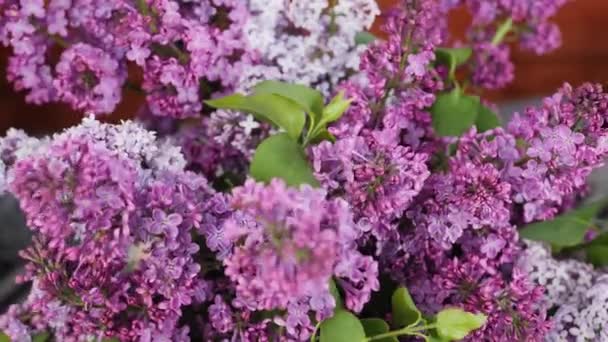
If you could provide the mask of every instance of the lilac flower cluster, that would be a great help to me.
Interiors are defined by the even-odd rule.
[[[297,339],[308,339],[314,328],[314,324],[308,317],[308,312],[314,312],[317,321],[330,317],[336,303],[330,292],[329,281],[333,276],[345,292],[346,306],[355,311],[360,311],[370,297],[371,292],[379,289],[377,264],[371,257],[362,255],[357,251],[355,241],[363,232],[359,226],[355,225],[347,203],[341,200],[326,200],[324,191],[302,186],[299,190],[287,188],[282,181],[273,181],[268,186],[248,180],[243,187],[235,188],[231,197],[232,207],[242,212],[246,218],[234,217],[227,219],[223,226],[224,233],[233,249],[223,261],[226,275],[235,285],[235,298],[232,303],[245,310],[287,310],[286,318],[276,321],[280,325],[284,325],[289,335]]]
[[[207,296],[205,284],[197,277],[200,267],[193,258],[199,247],[192,241],[191,228],[201,225],[203,204],[212,194],[204,178],[182,171],[184,162],[180,155],[166,156],[171,152],[155,141],[154,135],[131,123],[116,127],[89,120],[84,124],[57,135],[38,151],[18,160],[9,172],[9,188],[19,201],[30,228],[36,233],[33,245],[21,253],[28,262],[22,281],[35,280],[37,292],[27,304],[35,314],[44,317],[55,315],[50,310],[66,310],[68,314],[55,332],[58,339],[80,336],[116,337],[122,340],[129,340],[147,334],[171,337],[175,331],[181,308],[195,300],[203,300]],[[44,322],[31,322],[31,329],[40,330]]]
[[[505,38],[518,37],[522,47],[544,54],[559,45],[559,31],[548,20],[565,1],[404,0],[384,16],[387,39],[357,46],[354,36],[370,27],[379,9],[373,0],[260,1],[216,0],[113,0],[102,4],[89,0],[0,0],[0,40],[13,48],[8,77],[17,89],[26,90],[29,102],[63,101],[95,115],[114,111],[125,86],[143,91],[148,99],[141,118],[155,133],[132,121],[110,126],[87,116],[80,125],[40,140],[13,129],[0,139],[0,191],[15,195],[35,236],[31,246],[20,253],[27,262],[21,282],[32,282],[32,291],[23,303],[13,305],[0,319],[0,330],[15,341],[31,341],[34,335],[48,333],[57,341],[116,339],[120,341],[316,341],[316,329],[341,309],[365,319],[371,315],[394,319],[379,303],[391,282],[406,287],[425,318],[453,306],[484,317],[485,324],[465,338],[470,341],[602,340],[608,338],[602,327],[608,322],[605,272],[577,260],[555,260],[543,246],[521,240],[517,230],[526,223],[551,219],[577,204],[586,191],[586,179],[608,156],[608,93],[599,85],[565,86],[539,106],[516,114],[508,125],[479,132],[474,125],[456,137],[444,137],[436,123],[436,105],[447,93],[469,98],[437,51],[448,46],[447,11],[463,4],[475,15],[469,35],[473,56],[464,61],[473,90],[500,88],[514,77]],[[249,163],[255,149],[275,128],[241,112],[208,109],[202,101],[234,90],[249,93],[256,81],[267,78],[313,86],[326,96],[341,90],[351,104],[341,117],[332,118],[321,142],[309,138],[320,122],[305,121],[302,135],[290,142],[306,154],[302,159],[316,179],[294,187],[287,176],[263,183]],[[144,71],[141,87],[128,83],[128,69],[134,65]],[[306,117],[333,116],[321,102],[321,110]]]
[[[441,140],[434,136],[427,109],[434,101],[434,94],[443,87],[440,77],[430,66],[434,55],[424,53],[434,49],[446,35],[440,20],[433,20],[440,11],[434,1],[404,2],[404,8],[389,18],[386,27],[389,37],[387,41],[373,46],[363,55],[361,67],[367,80],[364,85],[348,84],[344,88],[353,101],[345,116],[329,130],[338,138],[335,144],[324,143],[312,149],[313,163],[318,178],[331,194],[345,198],[365,222],[383,222],[371,228],[376,241],[376,251],[385,271],[409,288],[418,304],[430,315],[446,306],[460,306],[469,311],[486,313],[489,322],[469,338],[508,341],[515,339],[541,340],[550,329],[543,300],[543,289],[534,283],[522,268],[513,266],[521,252],[516,227],[520,223],[550,218],[573,203],[584,188],[585,180],[591,170],[600,166],[604,155],[603,142],[607,132],[602,128],[605,115],[605,94],[599,86],[585,85],[574,90],[566,86],[540,109],[529,109],[525,116],[516,115],[507,130],[497,129],[478,134],[474,129],[459,139],[456,151],[452,154],[449,140]],[[488,43],[488,51],[497,62],[480,61],[472,78],[484,87],[489,88],[505,83],[495,76],[482,81],[483,68],[504,68],[502,61],[508,60],[508,50],[497,50]],[[391,201],[392,194],[399,194],[400,206]],[[404,159],[401,151],[409,151],[411,157]],[[367,247],[368,238],[358,242]],[[381,188],[385,180],[390,191]],[[494,76],[506,73],[496,69]]]
[[[0,41],[14,49],[9,64],[8,77],[17,90],[27,90],[27,99],[35,104],[59,100],[69,103],[74,109],[100,114],[111,113],[120,101],[123,88],[126,84],[127,64],[131,63],[143,69],[144,79],[141,87],[146,93],[148,108],[154,115],[180,118],[197,115],[201,110],[201,100],[217,92],[234,89],[243,66],[250,64],[253,56],[247,45],[243,30],[248,14],[246,3],[239,1],[204,1],[199,3],[181,2],[170,0],[120,0],[105,2],[102,6],[91,0],[63,1],[21,1],[12,0],[1,3]],[[51,56],[56,50],[60,53],[58,63],[52,60]]]
[[[253,15],[245,27],[245,34],[249,42],[260,54],[261,59],[260,63],[246,70],[240,88],[245,90],[262,79],[275,79],[295,83],[311,85],[326,93],[333,91],[336,85],[358,69],[359,55],[365,50],[365,45],[357,45],[355,40],[356,34],[370,28],[379,12],[378,6],[374,0],[333,1],[327,0],[293,1],[273,0],[249,0],[249,9]]]
[[[585,189],[586,179],[592,170],[601,166],[605,155],[604,141],[608,133],[603,126],[606,113],[606,94],[600,86],[587,84],[575,89],[567,85],[552,97],[545,100],[543,108],[529,108],[524,115],[515,115],[507,130],[497,129],[480,134],[473,130],[460,139],[455,153],[448,161],[448,172],[433,174],[407,214],[415,230],[406,234],[403,242],[414,250],[404,249],[404,265],[411,265],[412,254],[420,267],[406,267],[413,273],[404,279],[414,283],[410,287],[414,295],[432,310],[447,304],[458,304],[472,310],[476,307],[488,314],[488,324],[476,334],[484,332],[496,340],[510,339],[514,336],[528,336],[528,340],[549,331],[543,314],[549,307],[542,303],[540,289],[532,287],[519,267],[511,268],[519,253],[515,226],[525,222],[548,219],[572,205]],[[509,309],[507,303],[517,303],[517,310]],[[549,288],[548,298],[555,296],[555,289]],[[505,272],[511,280],[505,285]],[[513,331],[502,330],[507,324]],[[507,291],[516,285],[516,292]],[[540,285],[548,285],[536,278]],[[454,255],[455,246],[459,253]]]
[[[349,77],[358,68],[359,56],[365,51],[365,46],[356,44],[355,37],[357,33],[369,29],[379,11],[376,2],[372,0],[340,1],[317,0],[313,1],[249,0],[248,4],[249,16],[242,33],[257,57],[245,68],[238,69],[239,78],[235,88],[248,93],[254,85],[265,78],[313,86],[327,94],[334,91],[339,83]],[[212,113],[196,125],[183,128],[176,134],[192,170],[202,170],[210,179],[225,178],[228,169],[234,179],[243,179],[246,164],[260,140],[268,134],[268,126],[255,122],[251,116],[241,113],[220,110]]]

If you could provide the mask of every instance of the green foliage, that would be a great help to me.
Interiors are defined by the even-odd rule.
[[[472,331],[482,326],[486,321],[486,316],[482,314],[472,314],[459,309],[451,308],[443,310],[435,317],[423,318],[420,312],[416,307],[411,296],[405,287],[398,287],[391,297],[393,322],[397,330],[391,331],[387,322],[379,318],[365,318],[360,320],[341,306],[336,308],[335,315],[317,325],[321,332],[320,337],[320,342],[347,341],[368,341],[397,342],[399,336],[412,336],[423,337],[426,341],[439,342],[445,342],[462,339]],[[340,298],[334,282],[330,281],[330,290],[335,297]],[[316,328],[311,338],[311,342],[316,341]]]
[[[349,312],[341,309],[336,311],[333,317],[323,321],[320,326],[320,342],[348,342],[365,341],[366,337],[365,331],[362,324],[356,316]]]
[[[467,336],[471,332],[481,327],[485,324],[487,319],[485,315],[481,314],[474,314],[455,308],[448,308],[450,309],[445,309],[439,312],[436,317],[436,330],[440,338],[451,340],[460,340]]]
[[[289,186],[297,186],[301,184],[309,184],[313,186],[318,186],[318,182],[315,178],[301,146],[287,134],[281,133],[264,140],[257,148],[253,157],[250,168],[250,173],[257,181],[268,182],[274,178],[282,178]]]
[[[329,123],[337,121],[349,107],[351,100],[345,99],[343,91],[340,91],[325,107],[322,112],[322,117],[318,125],[325,125]]]
[[[259,120],[269,122],[285,130],[293,140],[300,140],[308,115],[308,129],[303,143],[304,147],[309,143],[317,143],[323,140],[333,141],[334,137],[327,131],[327,124],[338,120],[348,108],[350,100],[344,98],[344,93],[340,93],[333,98],[328,105],[324,106],[322,94],[318,91],[303,85],[286,83],[277,81],[263,81],[255,86],[252,95],[246,96],[239,94],[234,94],[216,99],[205,101],[207,105],[216,108],[236,110],[253,114]]]
[[[303,85],[286,83],[277,81],[264,81],[254,86],[254,93],[265,93],[279,95],[296,103],[302,109],[306,112],[316,117],[320,117],[322,114],[324,102],[322,94],[318,91]]]
[[[440,136],[459,136],[469,129],[476,121],[480,107],[480,101],[479,97],[465,95],[457,88],[448,93],[443,93],[438,95],[435,102],[430,110],[432,118],[433,127],[436,133]]]
[[[435,51],[435,56],[438,63],[448,66],[450,78],[454,79],[455,72],[458,66],[465,64],[470,58],[472,54],[472,49],[468,47],[464,47],[462,48],[437,48]]]
[[[338,93],[322,111],[322,114],[319,120],[311,122],[310,128],[305,143],[326,140],[334,141],[336,139],[327,130],[327,125],[339,119],[349,107],[351,100],[344,98],[344,92]]]
[[[206,104],[212,107],[220,109],[228,109],[241,111],[253,114],[258,120],[270,122],[286,131],[292,139],[299,139],[305,124],[305,116],[301,106],[283,96],[270,93],[255,93],[252,95],[246,96],[238,94],[229,95],[221,98],[205,101]]]
[[[585,253],[587,261],[597,267],[602,267],[608,265],[608,245],[597,244],[593,244],[585,248]]]
[[[394,326],[399,327],[406,327],[413,326],[419,323],[421,319],[421,313],[417,308],[408,290],[404,287],[399,287],[393,294],[391,301],[392,305],[392,318]]]
[[[4,333],[0,331],[0,342],[11,342],[11,340],[8,335],[7,335]]]
[[[478,115],[475,124],[479,132],[483,132],[500,126],[500,120],[497,114],[493,111],[487,107],[482,104],[480,104]]]
[[[344,304],[336,283],[334,279],[330,279],[329,287],[331,295],[333,296],[336,303],[335,307],[337,308],[335,309],[342,309],[344,308]]]
[[[605,201],[598,201],[561,215],[551,220],[543,221],[530,224],[524,227],[520,231],[520,236],[526,239],[550,243],[554,251],[558,251],[565,247],[571,247],[579,245],[584,242],[584,235],[593,226],[593,220],[606,203]]]
[[[212,100],[206,101],[207,105],[216,108],[236,110],[253,114],[258,120],[267,121],[285,130],[286,134],[278,134],[263,141],[257,148],[250,166],[250,173],[258,181],[268,182],[274,178],[282,178],[288,185],[295,186],[302,184],[318,185],[303,149],[310,143],[316,143],[326,140],[334,141],[335,139],[327,130],[327,124],[339,119],[348,108],[350,100],[344,98],[344,93],[339,93],[325,107],[321,92],[302,85],[292,84],[276,81],[265,81],[256,85],[253,89],[253,94],[248,96],[235,94]],[[308,128],[305,135],[303,132],[308,116]]]
[[[590,242],[574,248],[577,249],[582,249],[587,261],[597,267],[603,267],[608,265],[608,233],[603,233],[594,239]]]
[[[51,337],[50,333],[49,333],[45,331],[45,332],[38,333],[33,336],[32,338],[32,342],[45,342],[50,341],[50,337]]]
[[[377,39],[372,33],[365,31],[360,31],[362,32],[358,32],[355,36],[355,43],[358,45],[367,45],[371,43]]]
[[[371,337],[375,336],[389,332],[389,325],[384,320],[377,318],[368,318],[360,320],[363,326],[367,337]],[[386,342],[398,342],[398,339],[394,336],[389,336],[389,337],[378,339],[375,341]]]

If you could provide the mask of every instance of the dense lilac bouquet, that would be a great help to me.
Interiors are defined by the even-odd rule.
[[[378,39],[366,31],[380,13],[374,0],[48,0],[0,0],[0,41],[12,49],[7,78],[32,103],[62,101],[83,112],[82,124],[48,137],[33,137],[14,129],[0,139],[0,192],[17,197],[34,236],[31,246],[21,252],[27,267],[17,281],[33,284],[29,296],[0,316],[0,340],[21,341],[448,341],[602,341],[608,339],[608,276],[602,266],[608,265],[608,236],[601,217],[604,201],[586,203],[587,177],[608,157],[608,95],[600,85],[564,86],[537,108],[529,108],[501,127],[495,106],[479,97],[484,89],[502,88],[514,78],[509,42],[518,41],[520,47],[542,55],[560,46],[560,30],[549,20],[566,0],[401,0],[396,8],[383,14],[386,39]],[[147,98],[135,121],[112,125],[99,121],[120,102],[124,91],[142,92]],[[466,7],[475,17],[464,41],[453,41],[447,30],[447,14],[456,7]],[[131,73],[136,68],[144,75],[139,82]]]

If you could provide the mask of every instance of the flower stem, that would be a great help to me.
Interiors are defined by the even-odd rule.
[[[512,31],[513,27],[513,22],[512,18],[508,18],[504,23],[499,26],[497,30],[495,35],[492,40],[492,45],[496,46],[500,44],[504,39],[508,33]]]
[[[424,325],[416,327],[406,327],[398,330],[392,331],[367,338],[365,341],[369,341],[380,340],[389,337],[395,337],[403,335],[414,335],[418,336],[423,335],[419,332],[432,329],[437,326],[434,323],[429,325]]]

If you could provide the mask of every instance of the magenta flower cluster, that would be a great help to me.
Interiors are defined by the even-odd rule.
[[[539,106],[514,115],[509,124],[485,130],[470,127],[458,136],[444,136],[434,122],[433,107],[445,94],[463,95],[460,80],[436,52],[447,47],[471,47],[469,56],[457,65],[475,89],[497,89],[511,82],[514,71],[507,39],[518,38],[521,47],[542,55],[560,45],[560,31],[549,20],[565,1],[405,0],[384,15],[387,38],[362,45],[354,40],[372,24],[379,8],[373,0],[200,0],[113,0],[0,0],[0,41],[12,48],[7,77],[33,103],[63,101],[85,114],[82,124],[40,139],[12,129],[0,141],[0,190],[17,198],[34,237],[31,246],[20,253],[27,263],[19,282],[32,282],[31,294],[0,317],[0,330],[14,341],[32,341],[34,335],[48,333],[56,341],[315,341],[319,324],[344,309],[362,318],[374,316],[392,320],[385,289],[404,285],[426,318],[452,306],[486,317],[485,324],[465,338],[470,341],[578,341],[608,338],[601,327],[608,324],[605,274],[584,262],[555,260],[543,246],[520,239],[518,229],[527,223],[549,220],[578,204],[587,191],[587,178],[608,156],[608,93],[599,85],[564,86]],[[266,121],[238,111],[211,108],[203,101],[237,90],[249,94],[259,79],[289,81],[317,88],[323,95],[343,94],[351,103],[342,116],[328,124],[324,142],[296,139],[314,181],[296,186],[281,178],[257,179],[249,167],[256,146],[278,130]],[[143,92],[147,100],[138,121],[111,125],[97,120],[117,107],[125,90]],[[447,13],[464,5],[475,17],[465,42],[451,42],[447,27]],[[129,73],[135,67],[144,73],[140,84],[134,83]]]

